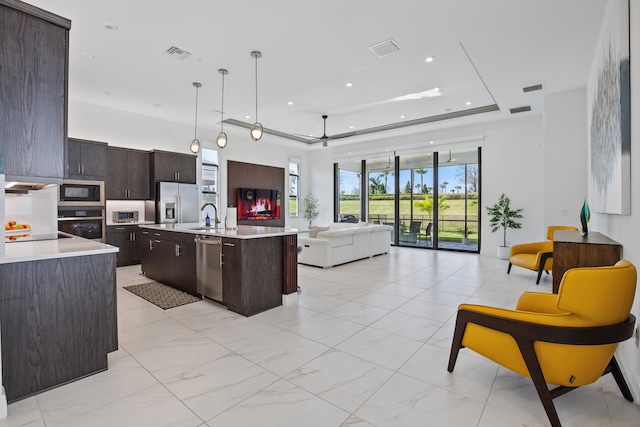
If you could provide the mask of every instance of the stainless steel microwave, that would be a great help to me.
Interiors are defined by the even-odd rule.
[[[58,206],[105,206],[104,181],[68,180],[63,180],[63,182],[58,188]]]
[[[139,211],[113,211],[112,215],[112,219],[113,223],[124,223],[139,222]]]

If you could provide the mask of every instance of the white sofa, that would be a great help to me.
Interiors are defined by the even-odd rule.
[[[334,223],[326,227],[311,227],[309,237],[303,236],[298,236],[298,243],[303,249],[298,255],[298,263],[326,268],[341,264],[382,254],[389,253],[392,227],[385,225],[378,225],[359,222],[361,223]]]

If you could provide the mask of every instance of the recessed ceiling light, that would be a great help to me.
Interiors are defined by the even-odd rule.
[[[353,85],[353,83],[351,82],[347,82],[346,85],[346,87],[352,87]]]
[[[118,26],[114,24],[109,23],[105,23],[104,26],[105,29],[109,31],[116,31],[118,30]]]
[[[433,56],[429,56],[425,58],[425,62],[429,63],[434,61],[434,57]]]
[[[287,104],[289,105],[293,105],[293,101],[288,101]]]
[[[431,142],[430,140],[430,144],[434,144],[434,143],[433,139]]]
[[[81,55],[86,59],[91,60],[95,59],[95,55],[89,52],[82,52]]]
[[[400,118],[403,119],[407,116],[404,115],[400,115]]]
[[[244,117],[245,119],[249,119],[251,117],[249,115],[245,115]]]
[[[349,126],[349,129],[353,129],[355,127],[353,126]]]
[[[468,106],[472,104],[472,102],[470,101],[468,101],[464,104]]]

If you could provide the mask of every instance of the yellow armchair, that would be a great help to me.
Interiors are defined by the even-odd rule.
[[[552,268],[553,254],[553,235],[556,230],[567,230],[578,231],[577,227],[567,226],[548,226],[546,238],[549,240],[547,241],[521,244],[515,245],[511,247],[507,274],[509,275],[512,265],[514,265],[532,270],[538,272],[536,284],[539,284],[543,270],[548,273]]]
[[[614,266],[569,269],[564,275],[557,295],[528,292],[521,295],[515,310],[484,306],[464,304],[459,307],[448,367],[448,372],[453,372],[459,350],[466,347],[519,374],[531,378],[552,426],[560,426],[560,422],[552,400],[577,387],[595,382],[602,375],[612,373],[624,397],[630,401],[634,401],[614,356],[618,344],[632,336],[636,318],[630,313],[635,294],[637,274],[636,269],[629,261],[621,260]],[[553,384],[558,387],[550,390],[546,384]]]

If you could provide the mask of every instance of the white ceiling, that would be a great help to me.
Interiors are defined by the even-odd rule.
[[[407,121],[439,116],[497,104],[499,111],[483,114],[482,119],[510,118],[509,108],[531,105],[532,114],[541,114],[543,95],[569,90],[585,86],[607,0],[326,0],[319,2],[300,0],[181,0],[31,0],[27,2],[72,20],[70,39],[70,99],[191,125],[195,122],[195,81],[200,82],[198,130],[199,139],[213,140],[219,130],[222,78],[217,69],[229,69],[225,82],[225,118],[251,123],[255,120],[255,61],[249,53],[256,49],[263,53],[258,62],[258,118],[264,127],[290,134],[322,136],[322,114],[328,114],[327,134],[334,135]],[[402,50],[380,59],[368,47],[392,38]],[[443,96],[393,102],[398,97],[420,92],[440,86]],[[174,45],[193,54],[187,59],[177,59],[164,52]],[[542,83],[544,91],[525,93],[521,88]],[[457,125],[461,119],[450,119],[444,125]],[[107,31],[105,24],[116,25],[118,31]],[[431,64],[424,61],[427,55],[436,58]]]

